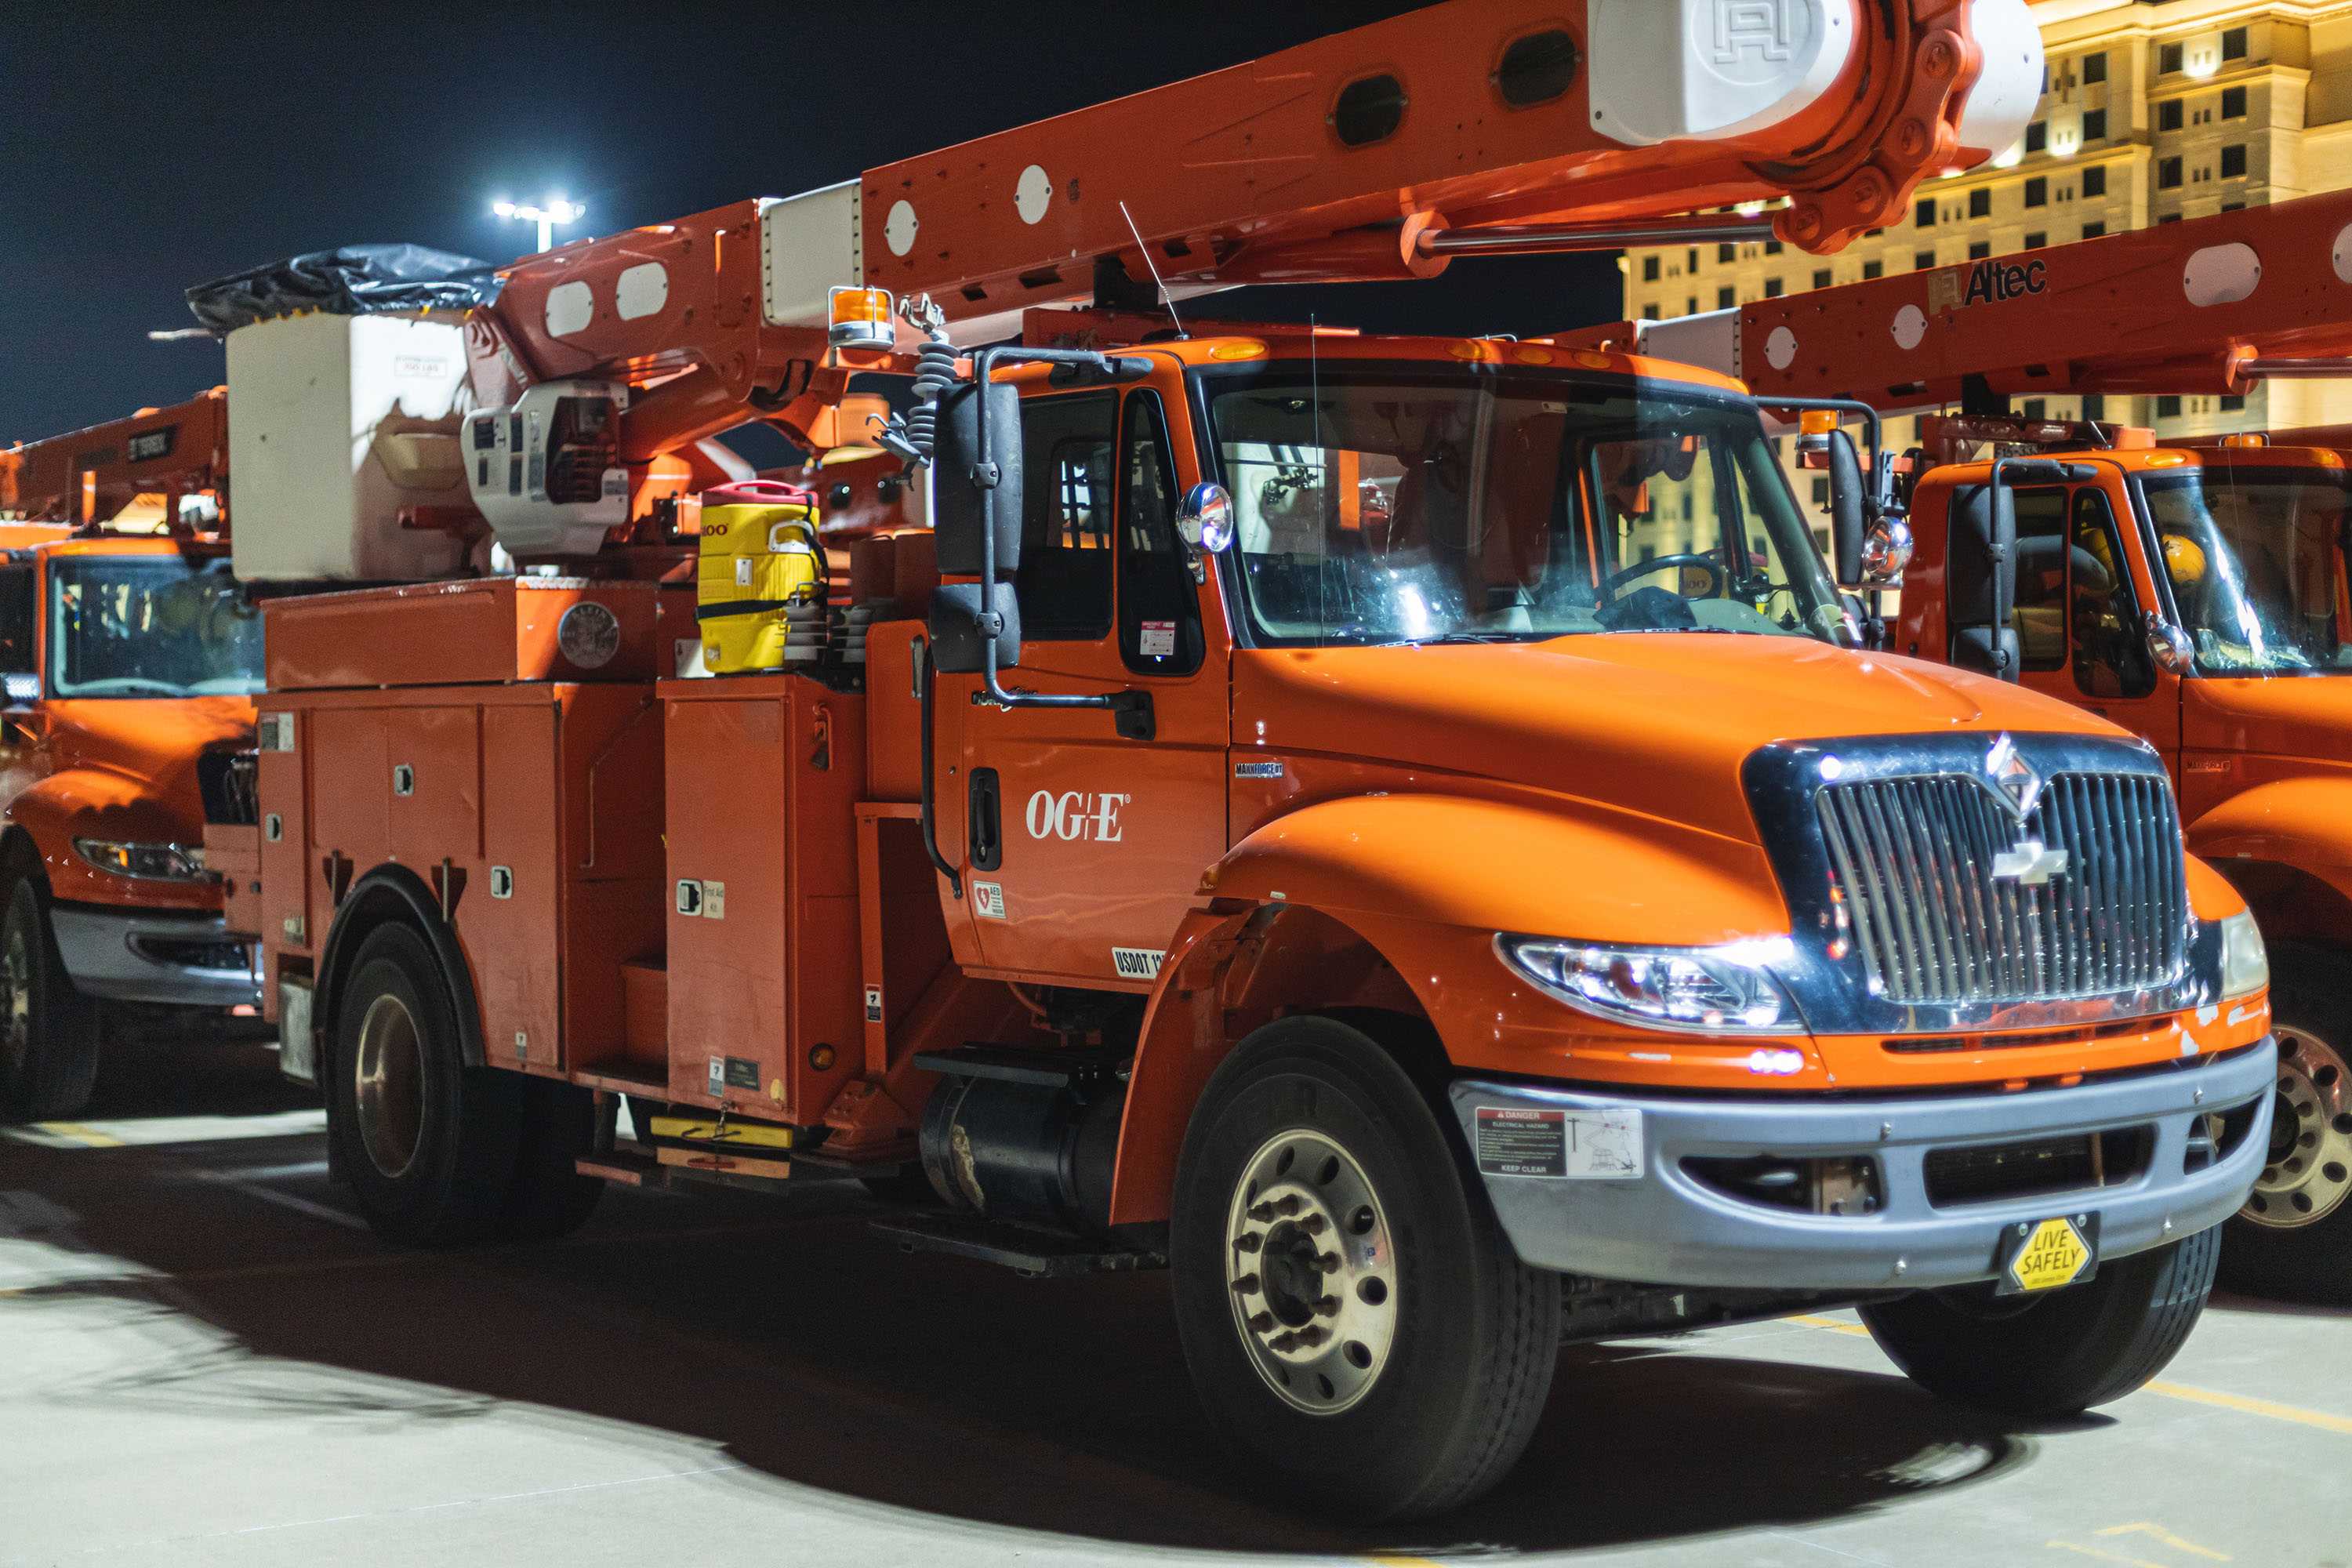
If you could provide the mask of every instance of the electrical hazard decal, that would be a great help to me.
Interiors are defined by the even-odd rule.
[[[1594,1180],[1640,1179],[1645,1168],[1641,1111],[1634,1110],[1564,1110],[1483,1107],[1475,1110],[1475,1141],[1478,1169],[1486,1174]]]
[[[1140,625],[1138,651],[1139,656],[1149,658],[1172,658],[1176,652],[1176,624],[1172,621],[1142,621]]]
[[[1115,972],[1121,979],[1151,980],[1158,978],[1165,957],[1165,950],[1149,950],[1116,946],[1111,949]]]

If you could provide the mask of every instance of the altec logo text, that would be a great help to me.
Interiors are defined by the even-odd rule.
[[[2048,285],[2046,263],[2038,259],[2019,264],[1989,259],[1977,262],[1964,275],[1952,268],[1941,269],[1929,277],[1929,310],[1946,313],[1981,303],[2003,303],[2044,292]]]
[[[1036,839],[1088,840],[1099,843],[1121,842],[1124,831],[1118,812],[1133,798],[1130,794],[1039,791],[1028,800],[1024,822],[1030,837]]]

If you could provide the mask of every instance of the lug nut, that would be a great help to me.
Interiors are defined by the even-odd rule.
[[[1256,1253],[1262,1246],[1262,1237],[1255,1234],[1245,1234],[1234,1238],[1234,1245],[1236,1250],[1247,1254]]]
[[[1329,1336],[1324,1329],[1311,1325],[1297,1331],[1297,1339],[1300,1343],[1308,1347],[1320,1346]]]
[[[1294,1216],[1298,1214],[1303,1205],[1298,1196],[1292,1194],[1286,1195],[1276,1202],[1274,1206],[1276,1213],[1285,1217]]]
[[[1298,1342],[1298,1335],[1294,1332],[1286,1331],[1269,1341],[1270,1348],[1278,1352],[1289,1352],[1297,1348]]]
[[[1270,1313],[1261,1311],[1249,1318],[1248,1324],[1252,1331],[1261,1334],[1268,1333],[1274,1327],[1275,1320]]]
[[[1248,1210],[1248,1217],[1260,1223],[1271,1222],[1276,1215],[1275,1205],[1271,1203],[1261,1203]]]
[[[1315,1304],[1314,1309],[1318,1315],[1325,1317],[1335,1317],[1339,1312],[1342,1304],[1338,1297],[1327,1295],[1319,1299]]]
[[[1321,1255],[1318,1260],[1320,1268],[1325,1274],[1333,1274],[1339,1271],[1342,1265],[1342,1260],[1339,1253],[1333,1252]]]
[[[1259,1277],[1254,1272],[1235,1279],[1233,1282],[1233,1289],[1238,1293],[1245,1295],[1256,1294],[1260,1288]]]
[[[1299,1222],[1300,1228],[1310,1236],[1319,1236],[1328,1228],[1328,1222],[1321,1214],[1313,1214]]]

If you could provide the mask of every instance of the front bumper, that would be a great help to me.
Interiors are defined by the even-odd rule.
[[[2224,1220],[2244,1202],[2266,1152],[2277,1055],[2269,1038],[2202,1064],[2042,1090],[1845,1100],[1650,1098],[1466,1079],[1454,1083],[1451,1099],[1471,1148],[1479,1149],[1479,1111],[1566,1112],[1579,1129],[1599,1128],[1620,1145],[1639,1144],[1641,1176],[1480,1173],[1503,1227],[1523,1260],[1534,1267],[1616,1280],[1677,1285],[1832,1290],[1931,1288],[1990,1279],[2003,1227],[2063,1213],[2097,1215],[2099,1257],[2119,1258],[2189,1236]],[[1933,1150],[1988,1147],[2144,1127],[2153,1134],[2146,1163],[2130,1177],[2105,1186],[1938,1205],[1929,1198],[1927,1160]],[[1815,1215],[1733,1195],[1694,1176],[1685,1159],[1866,1157],[1876,1162],[1881,1202],[1869,1215]],[[2246,1107],[2252,1120],[2217,1159],[2189,1171],[2192,1123]],[[1596,1113],[1639,1111],[1638,1134],[1622,1114],[1604,1128]]]
[[[221,1008],[260,1003],[261,977],[253,965],[256,944],[229,935],[220,914],[163,914],[61,902],[51,906],[51,921],[65,968],[78,990],[106,1000]]]

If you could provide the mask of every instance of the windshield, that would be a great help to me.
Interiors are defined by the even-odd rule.
[[[1597,632],[1714,632],[1835,637],[1843,625],[1841,605],[1749,405],[1636,389],[1630,380],[1434,366],[1367,368],[1360,362],[1313,367],[1293,361],[1209,383],[1211,413],[1226,485],[1234,499],[1240,574],[1257,640],[1276,645],[1521,639]]]
[[[2295,674],[2352,669],[2352,647],[2345,640],[2343,553],[2347,500],[2347,482],[2341,472],[2299,468],[2255,468],[2219,464],[2141,480],[2182,622],[2195,640],[2200,670],[2210,674]]]
[[[48,645],[52,690],[61,698],[124,698],[250,694],[263,689],[262,626],[258,611],[245,599],[226,559],[190,560],[170,555],[66,556],[51,560]]]

